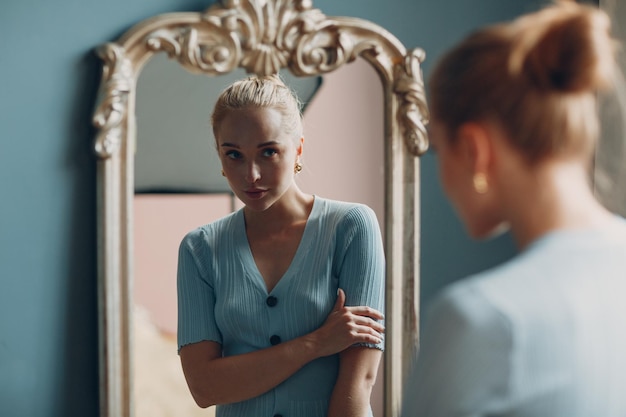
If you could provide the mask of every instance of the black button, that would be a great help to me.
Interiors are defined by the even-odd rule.
[[[266,300],[266,302],[269,307],[273,307],[277,305],[278,301],[278,299],[277,298],[273,296],[269,296]]]
[[[282,417],[282,415],[280,414],[276,414],[272,417]]]
[[[270,342],[272,345],[276,345],[281,343],[281,339],[278,335],[274,335],[270,337]]]

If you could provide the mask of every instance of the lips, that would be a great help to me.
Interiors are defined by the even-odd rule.
[[[258,189],[250,189],[245,191],[246,196],[251,199],[259,199],[263,197],[267,191],[268,190]]]

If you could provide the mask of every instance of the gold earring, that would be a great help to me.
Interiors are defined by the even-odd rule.
[[[301,163],[300,162],[296,162],[294,168],[294,173],[296,173],[296,174],[302,171],[303,167]]]
[[[222,168],[221,173],[221,175],[225,177],[226,176],[224,171]]]
[[[489,187],[488,184],[486,175],[483,173],[476,173],[473,178],[473,184],[475,191],[479,194],[483,194],[487,193]]]

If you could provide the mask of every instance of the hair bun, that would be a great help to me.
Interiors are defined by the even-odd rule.
[[[525,17],[519,19],[513,26],[513,46],[509,62],[509,66],[514,75],[526,76],[536,88],[547,91],[578,92],[607,88],[611,85],[615,66],[615,57],[616,43],[610,35],[610,19],[605,13],[593,7],[578,4],[572,1],[559,1],[557,4],[550,6],[535,14],[532,20]]]

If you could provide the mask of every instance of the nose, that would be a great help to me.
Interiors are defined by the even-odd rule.
[[[257,182],[261,177],[260,169],[257,163],[253,161],[251,161],[251,162],[247,164],[246,171],[246,181],[252,184],[253,183]]]

